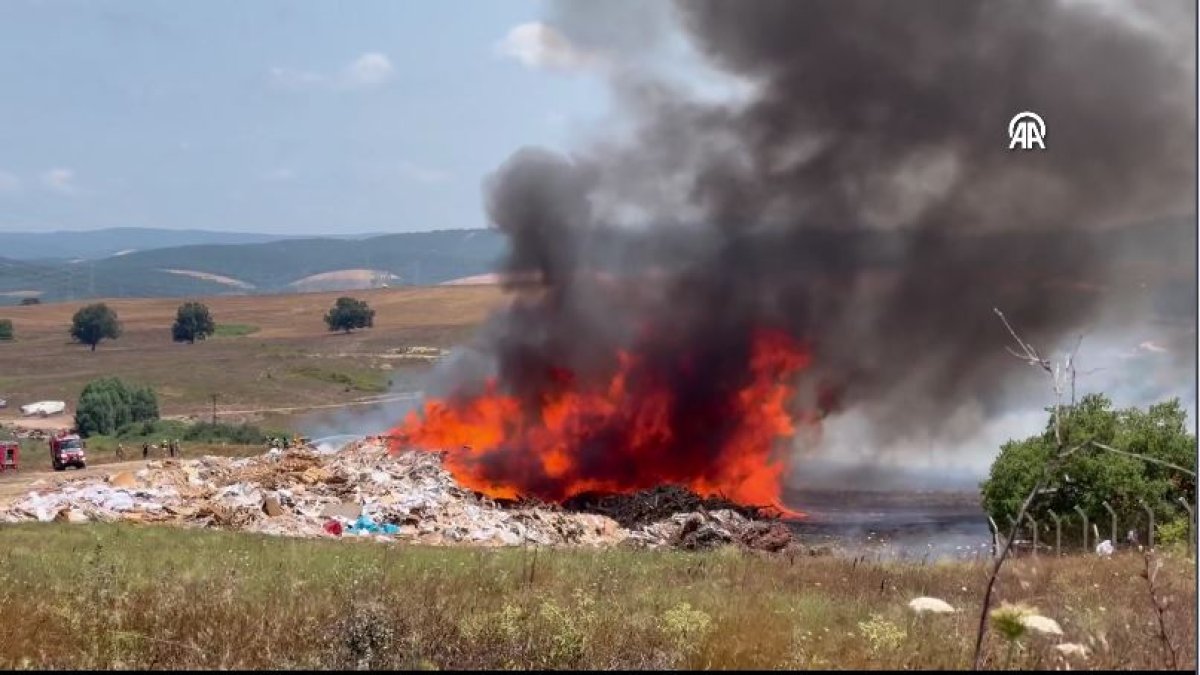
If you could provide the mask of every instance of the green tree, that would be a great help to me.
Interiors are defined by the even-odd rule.
[[[157,398],[150,388],[132,386],[115,377],[106,377],[89,382],[82,391],[76,409],[75,419],[76,427],[82,435],[111,434],[129,424],[159,419]]]
[[[121,325],[118,319],[116,312],[103,303],[98,303],[83,307],[75,313],[69,333],[73,339],[90,346],[93,352],[102,339],[117,339],[121,333]]]
[[[215,332],[215,324],[206,305],[198,302],[186,302],[177,309],[177,316],[172,328],[172,334],[174,342],[187,342],[193,345],[196,340],[204,340]]]
[[[334,306],[324,317],[330,331],[342,330],[348,333],[356,328],[372,327],[375,311],[369,308],[366,302],[348,297],[339,297]]]
[[[14,339],[13,325],[11,320],[7,319],[0,319],[0,341],[10,341]]]
[[[1046,491],[1031,504],[1030,515],[1042,521],[1051,509],[1061,516],[1073,514],[1078,505],[1093,522],[1105,523],[1110,518],[1102,503],[1109,502],[1122,522],[1139,522],[1144,518],[1143,501],[1154,510],[1159,523],[1179,516],[1176,497],[1194,494],[1195,478],[1183,472],[1144,460],[1085,445],[1069,457],[1050,479]],[[1114,410],[1111,401],[1103,395],[1089,394],[1065,412],[1063,433],[1066,448],[1093,441],[1196,471],[1196,438],[1186,430],[1186,413],[1177,399],[1153,405],[1144,411],[1136,408]],[[1009,516],[1014,516],[1055,451],[1053,410],[1043,434],[1006,442],[981,487],[983,507],[999,524],[1007,526]]]

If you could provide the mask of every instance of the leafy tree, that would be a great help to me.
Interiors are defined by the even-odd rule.
[[[215,324],[206,305],[198,302],[186,302],[178,308],[176,319],[172,327],[172,334],[174,342],[187,342],[193,345],[196,340],[204,340],[215,332]]]
[[[117,339],[121,333],[121,325],[118,319],[116,312],[103,303],[98,303],[83,307],[75,313],[69,333],[76,341],[89,345],[94,352],[96,347],[103,339]]]
[[[1159,523],[1178,516],[1177,497],[1195,493],[1195,478],[1175,469],[1086,445],[1071,455],[1050,479],[1047,492],[1034,500],[1029,514],[1042,521],[1050,509],[1061,516],[1073,514],[1078,505],[1092,522],[1107,523],[1110,518],[1102,503],[1107,500],[1123,523],[1139,522],[1144,519],[1143,501],[1154,510]],[[1196,438],[1186,430],[1186,414],[1178,399],[1156,404],[1145,410],[1134,408],[1114,410],[1111,401],[1101,394],[1088,394],[1072,407],[1063,427],[1065,447],[1072,447],[1092,440],[1120,450],[1168,462],[1194,471],[1196,466]],[[981,487],[984,509],[1000,524],[1007,525],[1009,516],[1014,516],[1055,451],[1053,411],[1043,434],[1006,442]]]
[[[40,304],[40,299],[36,297],[26,297],[21,300],[19,304],[22,306],[27,306],[36,305]]]
[[[9,341],[14,339],[13,326],[12,321],[8,319],[0,319],[0,341]]]
[[[356,328],[372,327],[375,311],[369,308],[366,302],[348,297],[339,297],[334,306],[324,317],[330,331],[342,330],[347,333]]]
[[[75,415],[76,427],[82,435],[111,434],[132,423],[158,419],[159,415],[157,400],[153,390],[131,386],[114,376],[90,381],[81,392]]]

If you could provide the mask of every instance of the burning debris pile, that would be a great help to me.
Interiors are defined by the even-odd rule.
[[[306,449],[273,450],[261,456],[241,459],[206,457],[200,459],[149,461],[144,468],[100,477],[79,477],[30,493],[0,510],[0,522],[56,522],[127,521],[242,530],[284,536],[361,536],[434,545],[520,546],[611,546],[623,543],[634,546],[699,548],[719,544],[741,544],[766,551],[782,548],[762,544],[749,535],[760,527],[752,519],[734,510],[704,511],[700,500],[676,495],[674,505],[694,505],[699,511],[669,513],[661,508],[654,517],[625,527],[603,513],[526,503],[507,507],[459,485],[442,466],[443,457],[435,453],[417,452],[390,454],[383,446],[365,440],[336,453],[323,454]]]

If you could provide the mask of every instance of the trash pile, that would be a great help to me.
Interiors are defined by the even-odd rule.
[[[607,515],[532,503],[506,506],[458,485],[443,467],[440,454],[413,451],[393,456],[376,439],[366,438],[332,453],[306,448],[285,450],[273,449],[261,456],[237,459],[212,456],[189,460],[168,459],[147,461],[145,468],[99,477],[72,478],[32,492],[0,509],[0,522],[51,522],[130,521],[240,530],[286,536],[313,537],[363,537],[437,545],[463,544],[487,546],[610,546],[622,543],[638,546],[696,549],[731,543],[774,552],[792,543],[791,531],[783,524],[755,521],[732,509],[664,513],[660,519],[625,527]]]

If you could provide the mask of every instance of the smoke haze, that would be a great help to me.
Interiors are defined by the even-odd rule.
[[[1000,307],[1026,339],[1049,350],[1096,326],[1143,324],[1179,343],[1173,368],[1193,368],[1195,305],[1195,222],[1178,218],[1193,209],[1195,174],[1194,2],[1159,3],[1136,21],[1088,3],[1043,1],[693,0],[653,13],[653,21],[630,3],[553,4],[547,18],[584,49],[625,54],[621,67],[608,71],[623,128],[566,156],[532,147],[519,150],[485,185],[487,215],[510,239],[511,308],[493,317],[443,386],[462,397],[478,391],[484,375],[497,375],[504,390],[533,406],[563,384],[554,374],[567,370],[582,382],[603,382],[616,371],[619,351],[641,354],[678,395],[677,423],[714,415],[713,404],[746,386],[753,334],[764,327],[783,331],[810,347],[814,364],[802,374],[796,407],[853,422],[852,446],[862,449],[914,438],[924,447],[961,443],[1035,393],[1034,410],[1045,404],[1049,389],[1003,350],[1008,337],[991,310]],[[681,30],[708,65],[746,84],[746,95],[716,104],[661,76],[651,62],[667,30]],[[1022,110],[1036,111],[1047,122],[1046,151],[1008,150],[1007,121]],[[796,440],[803,454],[829,450],[830,439],[815,429]],[[694,442],[708,434],[719,444],[722,426],[716,422],[692,434]]]

